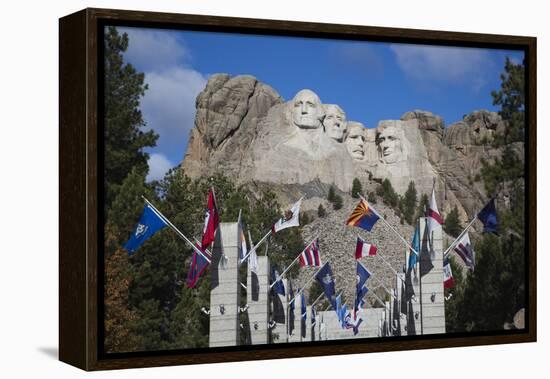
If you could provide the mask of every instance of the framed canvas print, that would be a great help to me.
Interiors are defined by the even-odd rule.
[[[84,369],[92,370],[536,341],[536,38],[524,37],[95,9],[87,9],[60,19],[60,360]]]

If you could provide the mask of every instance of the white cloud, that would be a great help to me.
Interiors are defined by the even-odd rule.
[[[197,96],[205,87],[207,80],[202,74],[194,70],[178,67],[173,67],[159,72],[146,72],[145,77],[149,87],[141,103],[141,109],[148,128],[155,130],[160,136],[155,150],[161,151],[172,160],[174,165],[180,163],[187,147],[189,132],[194,125],[195,109],[195,101]]]
[[[488,71],[494,68],[494,63],[486,51],[478,48],[447,47],[401,44],[394,44],[389,47],[396,55],[397,62],[402,70],[409,78],[419,81],[436,81],[457,84],[465,84],[475,91],[479,91],[487,82],[486,77]]]
[[[158,180],[162,179],[168,171],[170,169],[174,166],[172,164],[163,154],[154,153],[150,155],[148,162],[149,167],[149,171],[148,175],[146,179],[147,181]]]
[[[147,72],[153,70],[157,71],[162,70],[190,61],[191,55],[189,51],[185,46],[183,41],[177,39],[177,31],[161,30],[138,28],[124,27],[119,29],[120,34],[127,33],[129,38],[129,45],[127,50],[124,54],[125,60],[135,66],[138,70]]]

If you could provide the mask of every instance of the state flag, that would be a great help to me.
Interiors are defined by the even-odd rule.
[[[211,260],[211,256],[205,251],[200,250],[203,254],[198,253],[197,249],[201,249],[198,243],[196,245],[196,249],[193,249],[193,253],[190,266],[187,277],[186,283],[189,288],[194,288],[203,272],[205,271],[209,264]]]
[[[318,243],[318,239],[316,239],[300,254],[299,258],[299,262],[301,267],[321,267],[321,262]]]
[[[473,270],[475,265],[475,253],[471,244],[468,232],[466,232],[455,245],[454,250],[461,258],[469,269]]]
[[[271,274],[271,278],[273,286],[272,289],[275,294],[285,295],[285,290],[284,285],[282,281],[279,276],[279,273],[275,265],[272,266]]]
[[[360,259],[363,257],[376,255],[377,251],[377,247],[373,244],[366,243],[366,241],[359,237],[357,237],[357,240],[355,254],[355,259]]]
[[[315,278],[321,286],[327,299],[330,303],[334,309],[336,309],[335,296],[335,287],[334,276],[330,266],[327,261],[319,270],[315,276]]]
[[[494,197],[486,204],[482,210],[478,213],[477,218],[483,223],[484,227],[483,232],[486,233],[486,232],[495,233],[497,232],[497,227],[498,223],[496,209],[496,203]]]
[[[371,274],[368,270],[361,262],[357,262],[356,269],[356,289],[361,289],[366,283],[369,278],[370,278]]]
[[[278,220],[272,227],[272,233],[275,233],[287,228],[292,227],[299,226],[299,215],[301,203],[302,199],[299,199],[292,207],[291,209],[286,211],[283,217]]]
[[[359,203],[354,210],[351,215],[346,222],[347,225],[358,227],[366,230],[371,231],[375,223],[378,221],[379,217],[374,208],[367,203],[364,199],[361,199]]]
[[[205,217],[201,247],[204,251],[215,239],[215,234],[220,222],[220,219],[216,203],[215,195],[213,189],[210,189],[208,196],[206,214],[205,212]]]
[[[158,231],[168,225],[164,218],[157,213],[148,203],[144,208],[137,225],[135,227],[130,238],[124,246],[130,256],[148,239]]]
[[[444,279],[444,288],[450,288],[454,287],[455,284],[451,268],[450,261],[447,260],[444,265],[443,269]]]
[[[432,193],[427,214],[428,222],[427,226],[429,235],[431,240],[431,232],[443,224],[443,220],[438,210],[435,193],[435,189],[436,188],[432,189]]]

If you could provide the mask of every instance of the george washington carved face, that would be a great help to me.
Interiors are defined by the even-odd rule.
[[[324,105],[325,112],[325,116],[323,120],[323,124],[325,128],[326,133],[332,138],[338,142],[343,142],[344,136],[347,129],[346,116],[344,112],[338,105],[332,104]]]
[[[294,125],[302,129],[316,129],[320,127],[324,115],[324,111],[319,97],[315,93],[307,89],[305,89],[298,92],[290,103],[290,108]]]

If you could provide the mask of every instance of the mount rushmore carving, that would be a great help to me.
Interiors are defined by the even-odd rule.
[[[232,77],[226,74],[216,74],[210,78],[205,88],[197,97],[195,125],[191,132],[182,168],[192,178],[221,172],[241,183],[266,183],[283,193],[288,188],[295,189],[317,183],[335,186],[342,191],[350,192],[354,177],[366,183],[389,179],[398,194],[404,194],[410,181],[414,181],[419,193],[430,193],[435,182],[439,196],[445,197],[443,214],[456,205],[464,220],[479,206],[486,195],[481,184],[472,183],[472,178],[479,173],[482,158],[490,158],[496,153],[478,143],[480,132],[485,138],[504,124],[496,112],[478,111],[466,116],[463,121],[445,128],[441,118],[425,111],[406,112],[399,120],[381,120],[376,127],[347,119],[344,107],[336,104],[323,104],[321,98],[309,89],[300,90],[290,101],[285,102],[273,88],[248,75]]]

